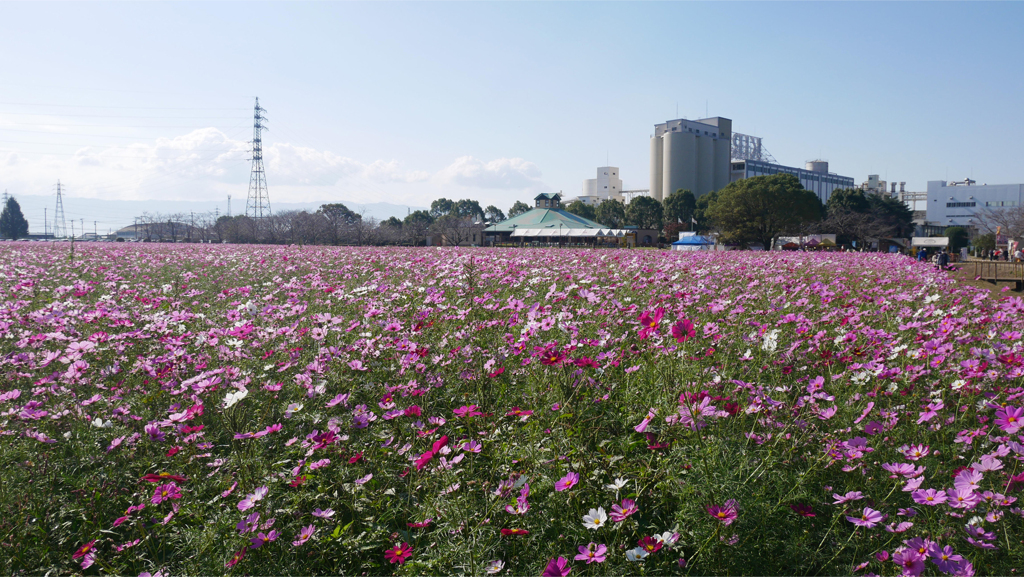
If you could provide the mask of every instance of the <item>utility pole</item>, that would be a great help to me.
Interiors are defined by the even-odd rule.
[[[134,238],[137,242],[138,238],[138,217],[134,217],[133,219],[134,229]]]
[[[84,218],[81,218],[80,221],[80,225],[81,225],[80,229],[82,233],[83,238],[84,236]]]
[[[71,221],[71,238],[74,239],[75,234],[74,230],[74,226],[73,219]]]
[[[266,119],[262,114],[266,111],[259,106],[258,98],[256,98],[254,113],[254,126],[252,146],[252,167],[245,214],[253,220],[254,236],[258,238],[260,230],[266,227],[267,221],[271,216],[271,209],[265,176],[262,154],[262,131],[267,128],[262,124]]]
[[[3,204],[5,208],[9,198],[9,197],[7,189],[5,189],[3,196]]]
[[[232,216],[231,213],[231,196],[229,193],[227,196],[227,209],[226,216],[230,218]]]
[[[97,225],[97,221],[94,221],[94,238],[95,236],[98,240]]]
[[[194,227],[194,211],[190,211],[190,215],[191,219],[189,232],[188,238],[189,236],[189,242],[193,241],[192,240],[192,230]]]
[[[48,230],[48,221],[47,210],[48,209],[44,208],[44,240],[47,236]]]
[[[59,179],[57,183],[56,200],[54,231],[54,238],[61,238],[66,237],[67,233],[63,206],[62,201],[62,189]]]

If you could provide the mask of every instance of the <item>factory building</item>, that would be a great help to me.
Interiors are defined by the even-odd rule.
[[[797,177],[804,189],[814,192],[823,204],[827,202],[834,190],[854,188],[854,179],[828,172],[828,161],[816,160],[807,162],[804,169],[785,166],[762,160],[745,159],[741,160],[737,159],[731,163],[731,182],[753,177],[777,174],[790,174]]]
[[[731,142],[732,138],[732,120],[720,117],[697,120],[678,119],[655,125],[655,133],[650,140],[650,196],[660,201],[678,190],[689,190],[697,197],[725,187],[730,181]]]
[[[586,204],[595,206],[606,200],[617,200],[624,203],[624,198],[622,194],[623,186],[618,167],[598,167],[596,179],[587,179],[583,181],[582,194],[574,199],[567,200],[566,205],[574,200],[578,200]]]
[[[1024,184],[989,185],[985,184],[977,185],[975,180],[967,179],[961,182],[927,181],[927,222],[932,225],[947,227],[956,226],[977,228],[976,212],[986,208],[1009,208],[1021,206],[1024,201]]]

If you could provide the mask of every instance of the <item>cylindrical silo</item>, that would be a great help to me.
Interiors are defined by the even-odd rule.
[[[694,161],[696,157],[695,141],[696,137],[692,133],[674,132],[666,132],[663,141],[663,188],[659,200],[681,189],[691,190],[696,194],[694,178]]]
[[[661,195],[663,179],[663,151],[662,140],[660,136],[656,135],[651,138],[650,151],[650,195],[654,198],[661,200]]]
[[[805,167],[806,170],[812,171],[817,173],[828,174],[828,162],[820,160],[815,160],[806,162]]]

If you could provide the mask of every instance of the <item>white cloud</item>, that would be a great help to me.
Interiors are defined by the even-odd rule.
[[[468,187],[472,187],[496,189],[527,189],[544,186],[540,180],[541,170],[533,163],[520,158],[500,158],[486,163],[471,156],[463,156],[441,171],[437,175],[438,180],[444,183],[453,183]]]
[[[0,166],[4,167],[4,186],[17,194],[50,194],[58,178],[69,196],[113,200],[152,200],[219,201],[230,193],[237,202],[245,197],[251,169],[249,143],[210,127],[175,136],[137,143],[63,148],[62,140],[73,138],[82,143],[82,135],[53,135],[51,154],[23,153],[19,150],[0,154]],[[465,188],[460,197],[474,198],[485,204],[511,204],[511,197],[550,189],[540,180],[541,171],[535,164],[520,158],[500,158],[486,162],[467,155],[438,170],[412,170],[396,159],[358,160],[326,151],[284,142],[264,142],[264,158],[272,202],[310,202],[315,201],[388,202],[424,206],[442,195],[452,196],[452,184]]]

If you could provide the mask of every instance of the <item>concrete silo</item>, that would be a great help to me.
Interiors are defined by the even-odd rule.
[[[689,190],[698,197],[726,186],[730,180],[731,144],[731,119],[717,117],[708,119],[692,121],[679,119],[656,125],[651,144],[651,197],[661,200],[680,189]]]

